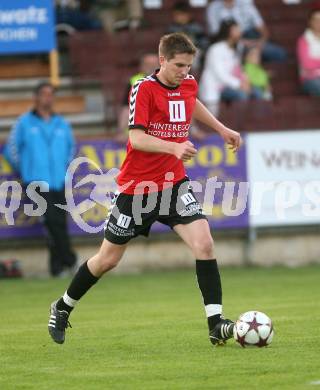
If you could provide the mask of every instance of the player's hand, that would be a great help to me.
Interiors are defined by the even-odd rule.
[[[179,159],[180,159],[185,162],[189,160],[196,155],[197,151],[194,146],[190,141],[186,141],[182,143],[176,143],[175,146],[175,150],[174,155]]]
[[[237,132],[228,128],[226,128],[220,133],[225,142],[229,145],[229,149],[232,149],[234,153],[235,152],[239,149],[243,141],[242,140],[240,133]]]

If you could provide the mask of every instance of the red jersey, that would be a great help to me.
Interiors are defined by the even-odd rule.
[[[155,74],[138,81],[132,88],[129,101],[129,127],[130,131],[135,131],[132,129],[141,129],[151,136],[159,138],[167,141],[180,143],[185,142],[188,138],[192,114],[195,106],[198,89],[197,83],[193,76],[188,75],[179,86],[173,87],[167,86],[160,82]],[[119,185],[124,187],[120,191],[129,194],[133,194],[137,185],[142,182],[153,182],[158,186],[149,188],[149,191],[161,191],[164,187],[164,182],[168,180],[165,176],[167,172],[172,172],[174,176],[169,181],[174,184],[182,179],[186,176],[184,166],[182,161],[173,155],[162,153],[156,153],[140,151],[133,148],[129,140],[127,146],[127,155],[121,167],[121,171],[117,180]],[[147,192],[147,189],[142,192]],[[127,184],[132,181],[130,185]]]

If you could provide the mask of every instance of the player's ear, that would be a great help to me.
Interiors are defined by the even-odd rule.
[[[161,67],[165,61],[165,57],[162,55],[160,55],[159,58],[159,63]]]

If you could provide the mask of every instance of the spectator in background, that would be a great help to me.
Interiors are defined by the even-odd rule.
[[[246,50],[244,58],[244,72],[248,78],[252,90],[251,94],[257,99],[270,100],[272,99],[272,94],[269,76],[267,71],[263,67],[261,64],[261,51],[259,47],[251,47]]]
[[[200,97],[210,111],[215,115],[217,115],[220,100],[234,101],[250,99],[251,89],[249,81],[242,69],[240,57],[237,51],[237,46],[241,37],[241,32],[237,23],[233,20],[223,21],[217,38],[218,42],[210,46],[206,54],[203,72],[200,79],[199,88]]]
[[[302,90],[307,94],[315,96],[320,96],[320,6],[319,8],[315,8],[311,11],[308,22],[308,26],[303,35],[298,39],[297,46],[297,52]]]
[[[202,26],[193,19],[192,10],[188,0],[184,0],[175,2],[172,8],[172,21],[167,30],[168,33],[172,33],[179,32],[184,33],[190,37],[198,50],[195,60],[193,64],[193,69],[199,70],[201,64],[201,60],[202,56],[208,47],[209,45],[209,40]]]
[[[252,0],[215,0],[208,6],[206,14],[209,34],[213,36],[217,34],[223,21],[230,19],[232,19],[236,21],[240,27],[242,35],[242,41],[245,46],[260,46],[262,50],[262,57],[263,61],[285,61],[287,56],[286,51],[280,46],[270,42],[268,29],[264,22],[262,17]]]
[[[140,27],[143,21],[143,5],[141,0],[94,0],[95,5],[97,8],[101,20],[105,30],[111,32],[112,32],[124,29],[136,30]]]
[[[127,142],[128,136],[129,105],[128,103],[129,95],[130,91],[132,87],[138,80],[143,78],[154,73],[155,69],[159,67],[158,55],[151,53],[147,53],[141,56],[140,61],[138,73],[134,74],[129,80],[125,90],[123,98],[122,103],[118,117],[118,129],[117,133],[116,140],[120,142]]]
[[[101,23],[94,13],[92,7],[92,2],[89,0],[55,0],[56,4],[56,25],[65,25],[76,30],[81,31],[102,29],[102,25]]]
[[[55,204],[65,204],[65,177],[67,168],[74,155],[74,140],[71,128],[62,116],[53,113],[54,87],[48,83],[42,83],[35,89],[34,109],[21,116],[11,130],[5,149],[5,157],[13,167],[20,175],[23,186],[27,187],[31,182],[46,182],[49,188],[47,192],[41,192],[40,183],[36,191],[45,199],[47,207],[44,212],[43,219],[48,235],[47,243],[50,255],[50,274],[55,277],[64,276],[67,271],[73,271],[78,259],[71,248],[67,227],[66,211],[55,206]]]

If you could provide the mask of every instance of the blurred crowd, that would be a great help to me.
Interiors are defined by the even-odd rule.
[[[72,29],[81,31],[86,30],[104,29],[111,32],[118,29],[125,28],[135,29],[140,27],[143,17],[143,6],[141,0],[55,0],[56,8],[56,21],[58,25],[65,25]]]
[[[269,101],[273,99],[272,82],[272,75],[267,69],[266,65],[273,62],[284,63],[289,60],[286,49],[275,42],[254,0],[215,0],[208,2],[205,12],[205,26],[195,21],[192,2],[185,0],[179,0],[173,3],[165,32],[183,32],[190,36],[198,48],[198,53],[192,71],[199,81],[199,96],[213,114],[218,115],[221,102],[245,101],[253,99]],[[111,33],[124,29],[134,30],[145,26],[143,0],[56,0],[57,24],[71,30],[84,30],[103,29]],[[305,4],[309,9],[309,15],[304,33],[297,40],[297,60],[302,93],[320,97],[320,1],[311,1]],[[129,80],[125,91],[125,97],[135,77],[151,73],[158,65],[155,53],[147,53],[141,57],[138,73]],[[119,141],[126,139],[126,124],[127,110],[124,97],[118,120]],[[288,6],[293,1],[283,0]]]

